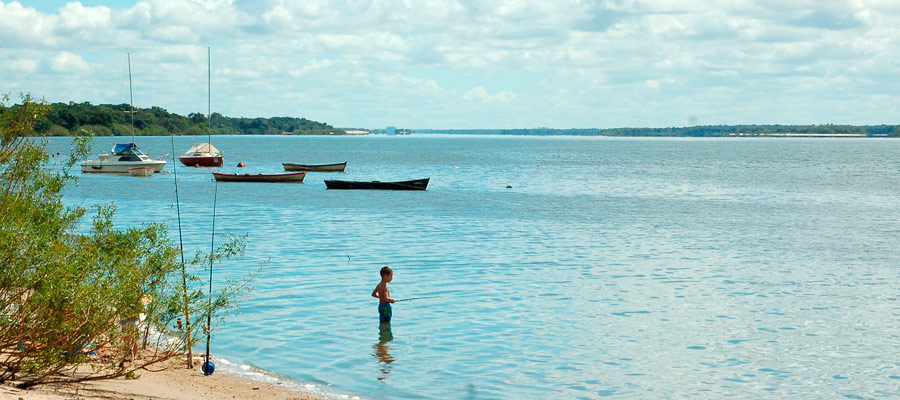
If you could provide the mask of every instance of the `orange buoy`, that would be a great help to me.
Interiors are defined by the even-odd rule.
[[[245,167],[245,164],[243,162],[239,162],[237,165],[237,167],[241,168]]]

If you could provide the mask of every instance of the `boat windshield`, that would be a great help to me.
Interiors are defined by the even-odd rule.
[[[113,154],[123,156],[128,155],[139,156],[143,154],[134,143],[126,143],[124,144],[116,144],[112,151]]]

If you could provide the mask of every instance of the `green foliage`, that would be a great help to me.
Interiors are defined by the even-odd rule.
[[[77,135],[82,129],[91,130],[100,136],[128,136],[132,134],[131,106],[127,104],[112,105],[108,104],[70,103],[53,103],[44,117],[38,120],[34,130],[39,134],[50,136],[64,136]],[[236,118],[226,117],[218,113],[213,113],[210,117],[212,135],[268,135],[285,133],[299,135],[344,134],[344,131],[323,123],[308,120],[304,118],[279,117],[273,118]],[[159,136],[175,134],[207,135],[207,116],[199,113],[191,113],[186,116],[170,113],[162,107],[154,106],[148,109],[136,108],[134,112],[134,134],[140,136]]]
[[[20,387],[51,383],[103,379],[125,376],[140,368],[169,359],[194,343],[206,320],[207,297],[199,278],[184,271],[202,271],[210,262],[242,255],[246,238],[232,237],[210,254],[199,252],[184,267],[179,260],[179,250],[170,240],[165,226],[154,223],[122,228],[114,226],[115,205],[96,206],[89,233],[79,232],[78,224],[86,214],[85,208],[63,206],[62,190],[66,182],[75,178],[68,173],[75,163],[90,153],[90,139],[81,135],[74,139],[71,154],[62,169],[49,169],[43,143],[33,137],[35,125],[48,110],[47,104],[23,96],[21,105],[9,107],[9,96],[5,95],[0,103],[0,266],[0,358],[0,382],[13,381]],[[216,293],[211,312],[217,322],[236,306],[236,300],[249,290],[254,274],[249,274],[245,280],[230,283]],[[139,339],[157,338],[154,345],[139,358],[133,357]],[[73,373],[83,363],[91,366],[91,373]],[[176,323],[186,310],[192,318],[183,324]]]
[[[68,136],[70,132],[61,126],[56,124],[51,124],[51,126],[45,131],[47,136]]]

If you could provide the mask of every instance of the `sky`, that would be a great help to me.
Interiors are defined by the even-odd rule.
[[[727,124],[898,124],[900,119],[900,0],[544,0],[156,0],[0,1],[0,93],[10,93],[14,103],[22,92],[51,102],[129,103],[129,56],[135,107],[157,106],[179,114],[215,112],[234,117],[301,117],[343,128],[462,129],[668,127]]]

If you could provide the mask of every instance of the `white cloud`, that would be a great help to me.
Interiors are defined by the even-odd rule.
[[[477,101],[487,103],[508,103],[517,100],[517,94],[507,91],[502,91],[494,95],[490,95],[484,87],[478,86],[471,89],[463,94],[463,99],[471,101]]]
[[[471,89],[464,94],[463,98],[466,100],[478,100],[485,101],[491,97],[487,92],[485,88],[479,86]]]
[[[117,12],[117,19],[119,26],[135,29],[148,28],[151,24],[153,19],[152,6],[145,2],[140,2],[129,9]]]
[[[282,5],[277,5],[272,8],[264,12],[261,17],[263,22],[268,26],[282,28],[289,27],[295,22],[289,10]]]
[[[88,63],[84,59],[77,55],[66,51],[62,51],[56,56],[51,59],[51,69],[54,71],[64,73],[80,73],[88,71],[89,67]]]
[[[79,2],[69,2],[60,11],[57,27],[64,31],[72,31],[98,29],[104,29],[110,27],[110,22],[111,10],[106,7],[85,7]]]
[[[54,18],[42,14],[32,8],[27,8],[16,2],[5,4],[0,0],[0,46],[18,48],[32,46],[46,46],[55,44],[55,38],[50,32],[52,28]]]
[[[165,42],[176,43],[194,43],[200,41],[200,36],[195,33],[192,28],[188,26],[172,25],[163,25],[149,29],[149,38]]]
[[[848,121],[880,123],[893,114],[889,106],[873,110],[871,104],[900,103],[900,63],[900,2],[881,0],[853,0],[829,2],[658,0],[582,1],[501,0],[478,2],[467,0],[263,0],[257,3],[228,0],[136,0],[131,7],[87,6],[73,0],[55,12],[43,13],[19,3],[0,0],[0,56],[5,74],[0,74],[0,85],[67,101],[120,102],[119,87],[93,92],[59,87],[58,73],[79,73],[79,87],[108,87],[110,74],[124,75],[123,49],[130,48],[145,101],[179,113],[195,112],[204,103],[205,47],[212,46],[214,91],[220,93],[221,112],[231,115],[296,115],[298,109],[331,119],[325,122],[351,126],[421,126],[428,121],[466,121],[466,113],[478,113],[484,126],[502,126],[512,121],[547,126],[667,126],[684,123],[685,115],[702,115],[704,123],[767,122],[768,115],[784,116],[789,107],[808,120],[819,114],[833,122],[843,114]],[[647,103],[667,112],[647,113],[642,109]],[[26,72],[46,78],[23,79]],[[508,75],[530,79],[502,79]]]
[[[335,64],[333,61],[327,59],[321,60],[314,59],[304,65],[296,66],[290,66],[288,70],[290,75],[295,78],[298,78],[311,73],[315,71],[322,71],[327,69]]]
[[[12,71],[22,72],[27,73],[33,73],[37,71],[39,67],[39,63],[35,60],[29,59],[16,59],[14,60],[8,60],[5,64],[8,69]]]

